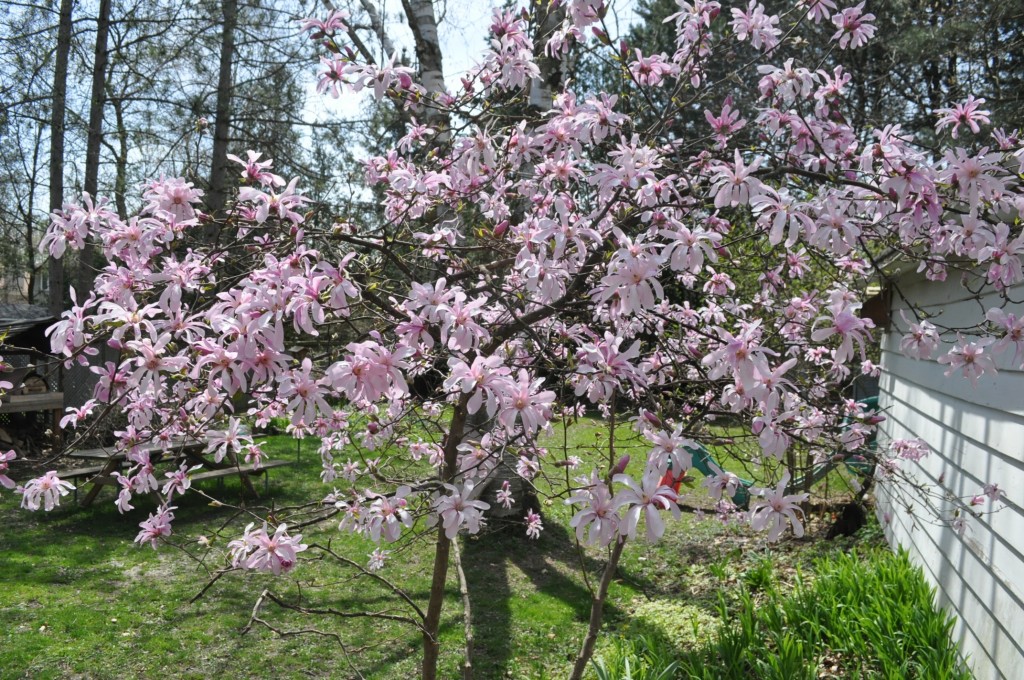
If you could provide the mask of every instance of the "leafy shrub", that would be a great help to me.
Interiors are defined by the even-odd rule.
[[[738,594],[731,599],[724,593],[719,594],[719,626],[708,642],[696,648],[680,649],[668,635],[650,634],[618,639],[595,664],[598,680],[698,679],[715,680],[813,680],[820,677],[861,678],[970,680],[970,673],[964,668],[950,634],[954,621],[953,615],[933,609],[933,593],[919,569],[911,565],[905,552],[877,551],[864,558],[855,553],[830,555],[815,561],[813,582],[799,579],[793,592],[785,595],[757,568],[748,572]],[[757,601],[750,588],[760,588]]]

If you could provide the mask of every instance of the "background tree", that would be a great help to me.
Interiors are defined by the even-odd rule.
[[[161,487],[141,440],[208,437],[212,464],[260,464],[265,454],[240,427],[284,417],[296,435],[317,435],[327,497],[269,513],[241,507],[254,521],[228,545],[221,570],[290,571],[310,549],[388,587],[402,612],[354,613],[410,626],[422,636],[424,678],[436,678],[445,587],[458,534],[478,534],[492,505],[511,503],[509,488],[485,489],[492,471],[514,458],[516,474],[528,484],[544,475],[554,501],[572,504],[575,541],[605,558],[592,579],[590,620],[571,677],[581,678],[594,649],[610,584],[627,543],[659,540],[689,470],[702,467],[717,515],[747,522],[776,541],[787,529],[802,536],[802,493],[788,493],[797,456],[826,468],[859,454],[885,478],[898,478],[898,460],[923,455],[920,443],[900,442],[884,453],[864,449],[877,421],[862,405],[837,398],[852,372],[868,370],[873,322],[859,313],[883,251],[919,264],[933,279],[966,271],[971,287],[991,287],[998,302],[975,327],[936,329],[918,309],[902,344],[908,357],[934,356],[971,382],[996,369],[989,352],[1021,362],[1019,323],[1006,291],[1024,281],[1020,220],[1006,221],[1019,200],[1021,148],[1011,135],[993,129],[997,151],[988,146],[989,112],[973,97],[938,109],[935,133],[946,153],[914,145],[889,125],[869,136],[850,123],[848,94],[856,88],[839,71],[799,66],[800,28],[818,18],[837,26],[824,51],[861,49],[875,30],[862,5],[835,10],[819,3],[779,17],[754,1],[723,19],[717,2],[680,5],[671,51],[629,51],[606,39],[628,97],[559,91],[547,111],[530,104],[534,78],[540,77],[533,27],[549,23],[526,12],[496,11],[484,58],[452,92],[426,89],[394,56],[375,61],[344,12],[305,22],[324,52],[317,87],[330,94],[369,92],[398,104],[403,132],[395,148],[365,160],[365,185],[379,197],[381,220],[309,219],[310,201],[256,154],[234,160],[242,185],[225,208],[219,240],[208,239],[200,190],[179,177],[147,182],[138,221],[124,221],[112,210],[73,204],[55,218],[43,244],[55,256],[81,247],[87,231],[100,238],[108,262],[95,287],[52,330],[53,349],[72,363],[103,341],[121,354],[103,373],[90,402],[67,419],[82,424],[115,406],[125,409],[129,423],[119,439],[132,466],[119,480],[118,508],[153,490],[160,505],[140,526],[137,542],[158,545],[173,533],[174,498],[187,489],[187,465]],[[392,550],[412,541],[428,541],[434,551],[430,592],[418,597],[378,574]],[[759,478],[752,485],[709,463],[702,445],[719,439],[713,424],[725,419],[742,427],[757,448],[746,452]],[[587,465],[565,446],[543,447],[539,435],[558,421],[566,427],[589,408],[603,414],[607,431]],[[599,2],[569,2],[562,23],[543,34],[546,55],[562,59],[602,21]],[[326,546],[305,545],[288,527],[336,522],[341,530],[366,535],[378,545],[365,565]],[[441,89],[426,8],[410,3],[408,19],[418,24],[421,74]],[[20,489],[24,506],[52,507],[65,487],[50,471]],[[712,78],[714,63],[733,48],[753,51],[736,77]],[[646,442],[636,460],[621,454],[616,427],[628,418]],[[757,74],[755,109],[736,96],[736,117],[723,107],[748,70]],[[533,538],[544,528],[541,515],[529,508],[520,526]],[[699,101],[709,132],[684,134]],[[752,296],[737,297],[741,277]]]

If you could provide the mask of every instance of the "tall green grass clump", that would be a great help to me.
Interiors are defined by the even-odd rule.
[[[877,551],[864,558],[855,553],[830,555],[814,562],[814,579],[798,578],[795,588],[788,595],[772,585],[755,596],[744,583],[736,595],[720,594],[718,607],[721,623],[707,644],[691,650],[674,650],[666,638],[655,633],[636,639],[619,639],[595,665],[598,680],[647,679],[760,680],[814,680],[821,677],[858,678],[881,678],[887,680],[971,680],[950,637],[954,616],[933,610],[933,591],[904,552]]]

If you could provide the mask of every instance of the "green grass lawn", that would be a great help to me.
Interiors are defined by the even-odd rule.
[[[368,618],[311,617],[266,603],[259,614],[279,631],[317,630],[312,634],[282,636],[259,625],[242,634],[259,593],[268,588],[287,602],[310,609],[409,614],[384,587],[354,570],[310,550],[295,570],[283,577],[237,572],[225,574],[196,603],[189,602],[225,562],[225,547],[255,515],[265,518],[279,508],[323,497],[330,489],[321,485],[315,445],[309,440],[302,445],[301,462],[271,471],[269,492],[243,509],[211,506],[201,495],[191,494],[177,502],[174,542],[183,549],[138,547],[132,544],[138,525],[154,507],[138,498],[136,510],[120,516],[108,488],[90,509],[75,508],[70,496],[54,512],[30,514],[18,509],[16,496],[4,491],[0,507],[0,677],[308,678],[414,678],[420,657],[418,634],[410,626]],[[545,530],[537,542],[526,539],[521,529],[490,532],[462,539],[462,555],[474,610],[476,678],[565,678],[586,630],[591,595],[579,569],[582,564],[594,585],[602,566],[602,551],[578,551],[567,523],[572,513],[558,497],[542,500]],[[739,602],[740,592],[770,578],[773,588],[786,589],[800,568],[813,574],[812,555],[850,547],[816,540],[787,541],[769,551],[763,536],[686,513],[656,547],[637,542],[626,550],[610,595],[598,655],[610,653],[623,633],[655,630],[681,651],[711,639],[721,617],[722,596]],[[395,549],[385,574],[425,607],[433,552],[430,540],[415,540]],[[441,677],[457,677],[463,653],[462,609],[456,578],[451,573],[443,623]],[[337,530],[336,520],[303,529],[304,542],[326,545],[364,565],[373,543]],[[585,420],[568,438],[552,437],[592,461],[607,443],[596,422]],[[228,503],[244,504],[237,480],[229,479],[221,488],[215,480],[200,488]],[[624,426],[616,432],[617,450],[641,454],[647,448]],[[296,442],[279,436],[268,445],[273,458],[296,460]],[[203,535],[213,543],[207,550],[198,542]]]

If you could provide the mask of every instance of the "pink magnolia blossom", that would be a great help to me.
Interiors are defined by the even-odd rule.
[[[935,129],[938,134],[948,127],[952,125],[951,135],[952,139],[957,139],[959,127],[964,124],[975,134],[980,133],[980,125],[986,125],[990,123],[991,111],[979,109],[986,100],[969,95],[964,102],[955,104],[952,108],[937,108],[934,113],[939,116]]]
[[[182,463],[178,469],[163,474],[167,479],[160,492],[166,497],[169,503],[174,493],[181,495],[184,494],[191,486],[190,474],[201,469],[202,465],[197,465],[190,467],[185,463]]]
[[[509,480],[504,480],[502,486],[496,493],[496,499],[499,505],[506,509],[510,509],[515,502],[515,500],[512,494]]]
[[[875,15],[863,12],[865,3],[862,2],[855,6],[846,8],[832,16],[833,23],[839,30],[832,36],[832,40],[838,40],[841,49],[855,49],[867,43],[875,33],[876,29],[870,22],[875,20]]]
[[[138,356],[135,361],[137,367],[130,380],[144,390],[151,386],[155,389],[160,389],[163,383],[165,373],[174,373],[184,368],[188,362],[187,358],[179,355],[171,356],[165,356],[165,349],[172,339],[170,335],[165,333],[159,336],[126,343],[127,348],[136,352]]]
[[[489,509],[490,505],[483,501],[466,499],[473,489],[473,483],[467,482],[462,488],[449,484],[442,485],[451,493],[440,496],[434,502],[435,511],[440,519],[446,537],[450,540],[454,539],[463,526],[469,534],[475,534],[479,532],[483,524],[483,512]]]
[[[220,463],[228,453],[233,456],[241,451],[243,446],[252,441],[249,435],[240,433],[241,421],[237,418],[228,418],[228,429],[223,431],[210,431],[206,451],[214,453],[214,462]]]
[[[750,165],[744,165],[740,151],[737,148],[734,152],[734,165],[730,167],[725,165],[720,166],[717,173],[712,180],[714,184],[712,191],[715,195],[714,204],[716,208],[732,207],[748,205],[752,199],[762,193],[762,184],[753,174],[759,168],[762,160],[756,157]]]
[[[237,568],[269,571],[276,576],[289,571],[296,565],[298,553],[306,550],[308,546],[300,543],[302,535],[287,535],[287,525],[283,523],[278,525],[273,535],[268,534],[266,523],[258,530],[253,530],[254,523],[250,523],[245,529],[241,538],[231,541],[228,545],[231,556],[232,565]]]
[[[895,439],[890,442],[890,448],[897,457],[914,461],[918,461],[930,454],[930,447],[924,440],[917,438],[915,439]]]
[[[743,128],[746,124],[746,120],[740,118],[740,112],[732,109],[732,101],[730,96],[726,100],[719,115],[715,115],[709,110],[705,110],[704,114],[707,121],[715,134],[715,139],[720,148],[724,148],[732,134]]]
[[[724,471],[716,465],[711,462],[710,467],[715,474],[704,478],[702,484],[708,491],[709,495],[716,500],[721,500],[723,497],[728,498],[735,496],[740,484],[740,479],[733,473]]]
[[[958,371],[976,387],[981,376],[987,373],[995,374],[997,371],[991,355],[985,353],[985,347],[992,343],[993,338],[982,338],[976,341],[969,341],[960,336],[956,344],[945,355],[938,357],[938,362],[950,365],[944,375],[949,376]]]
[[[629,68],[631,73],[638,84],[650,86],[659,86],[667,78],[677,75],[679,71],[679,67],[667,60],[663,55],[657,54],[644,57],[640,50],[636,50],[637,60],[630,63]]]
[[[753,47],[769,52],[773,50],[778,44],[781,31],[777,26],[779,20],[778,16],[765,14],[764,6],[755,0],[750,0],[746,11],[736,8],[731,9],[733,19],[732,24],[737,40],[742,41],[749,39]]]
[[[941,342],[935,326],[926,320],[916,323],[909,323],[909,332],[902,337],[900,344],[900,349],[903,354],[914,359],[930,359]],[[903,321],[907,322],[905,314]]]
[[[778,540],[784,531],[787,522],[792,525],[794,536],[801,537],[804,532],[801,520],[803,513],[799,504],[807,500],[809,494],[784,495],[785,489],[790,480],[789,472],[785,471],[776,489],[758,488],[752,488],[751,493],[762,498],[751,505],[750,516],[750,524],[753,529],[760,530],[770,527],[768,536],[768,540],[773,542]]]
[[[637,341],[624,351],[619,349],[625,339],[606,332],[603,340],[583,344],[577,354],[579,380],[575,389],[577,396],[586,393],[591,402],[606,401],[611,398],[613,392],[623,384],[639,388],[646,386],[647,380],[634,364],[639,355],[640,345]]]
[[[820,23],[823,19],[827,19],[831,16],[831,12],[836,10],[837,6],[833,0],[799,0],[799,4],[806,9],[808,17],[815,23]]]
[[[525,520],[527,526],[526,529],[526,533],[529,538],[538,539],[543,528],[542,520],[540,515],[531,510],[528,510]]]
[[[553,416],[552,405],[556,393],[548,390],[539,391],[543,378],[532,379],[526,369],[520,369],[517,381],[509,383],[503,396],[501,408],[497,416],[498,421],[511,433],[517,422],[521,422],[523,429],[531,435],[548,423]]]
[[[390,551],[384,550],[377,548],[370,554],[367,569],[372,572],[376,572],[381,570],[385,567],[386,562],[390,555]]]
[[[343,10],[332,10],[325,19],[311,18],[305,18],[301,20],[301,25],[300,30],[303,32],[311,32],[311,39],[319,39],[325,36],[332,36],[339,32],[347,32],[349,29],[345,22],[349,18],[349,13]]]
[[[455,357],[449,358],[448,362],[451,372],[444,384],[447,390],[457,389],[464,393],[472,393],[468,405],[469,413],[477,413],[482,406],[486,406],[487,417],[493,417],[501,402],[501,397],[510,389],[510,369],[503,365],[502,359],[498,356],[484,357],[477,355],[471,365]]]
[[[49,512],[55,507],[60,505],[60,498],[66,495],[75,488],[71,483],[60,479],[55,471],[49,471],[42,476],[31,480],[19,491],[22,495],[21,507],[37,512],[42,506],[45,511]]]
[[[845,363],[854,356],[854,345],[858,347],[863,357],[865,342],[871,339],[870,330],[875,326],[870,319],[857,317],[856,313],[857,309],[849,305],[839,297],[834,296],[831,306],[832,318],[823,317],[819,318],[818,323],[824,321],[825,325],[811,332],[811,339],[819,343],[837,334],[840,339],[840,345],[836,350],[835,363]]]
[[[9,463],[16,458],[16,452],[13,450],[9,450],[0,454],[0,486],[4,486],[8,489],[15,489],[16,485],[6,474],[9,470]]]
[[[1019,317],[1012,313],[1008,313],[998,308],[992,308],[986,312],[986,319],[1006,333],[993,345],[992,350],[995,355],[1012,347],[1014,351],[1012,362],[1015,366],[1024,367],[1024,316]]]
[[[567,499],[565,503],[587,506],[577,512],[570,521],[570,527],[574,528],[577,540],[588,545],[599,545],[603,547],[608,545],[618,536],[621,519],[617,511],[617,506],[608,487],[598,479],[594,471],[587,485]]]
[[[1005,494],[998,484],[990,483],[984,486],[982,493],[985,496],[992,502],[1005,502]]]
[[[271,159],[264,161],[258,160],[262,154],[250,149],[247,153],[247,159],[243,160],[234,154],[226,154],[228,159],[243,166],[244,170],[241,175],[243,180],[252,183],[257,183],[266,186],[284,186],[285,182],[283,178],[268,171],[273,164]]]
[[[379,542],[382,538],[388,542],[396,542],[400,537],[402,527],[411,528],[413,524],[413,519],[407,509],[408,502],[406,498],[412,490],[407,486],[400,486],[393,496],[379,496],[373,499],[369,509],[369,515],[366,524],[366,532],[373,541]]]
[[[194,187],[192,183],[180,178],[164,178],[152,182],[147,186],[143,196],[147,201],[145,211],[158,216],[165,214],[178,223],[189,223],[197,218],[195,207],[203,196],[203,191]]]
[[[648,468],[639,483],[627,474],[616,474],[612,480],[627,487],[617,492],[613,501],[617,510],[626,509],[619,530],[620,534],[631,539],[635,537],[639,520],[642,514],[645,520],[645,536],[649,543],[657,542],[664,533],[665,527],[661,512],[668,511],[678,520],[681,512],[676,504],[677,494],[671,487],[660,484],[661,475],[656,468]]]
[[[153,550],[157,549],[160,540],[172,534],[172,524],[174,517],[173,511],[177,507],[161,505],[155,513],[151,513],[148,518],[139,524],[140,530],[134,541],[140,544],[149,543]]]
[[[310,359],[306,358],[302,363],[300,368],[292,371],[281,378],[279,394],[281,398],[287,400],[292,424],[310,424],[315,421],[318,413],[331,413],[332,409],[325,400],[325,393],[322,384],[311,376],[312,366]]]

